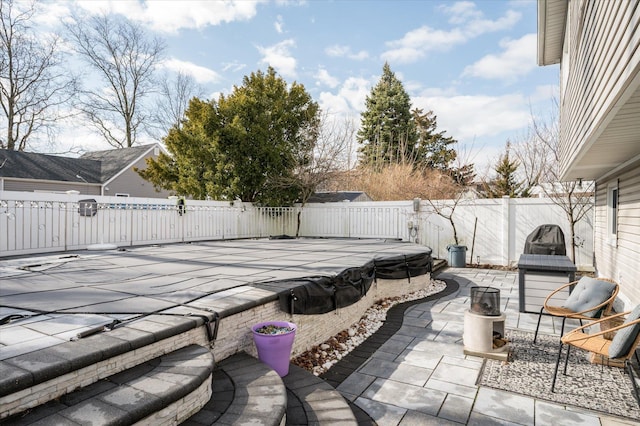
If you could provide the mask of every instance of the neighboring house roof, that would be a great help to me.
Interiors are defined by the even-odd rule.
[[[373,201],[365,192],[357,191],[339,191],[337,192],[319,192],[315,193],[309,198],[308,203],[317,203],[353,201]]]
[[[128,148],[89,152],[82,155],[79,159],[85,159],[99,161],[101,162],[101,173],[100,178],[102,183],[106,183],[135,162],[158,144],[151,144],[149,145],[137,146]]]
[[[86,153],[79,158],[64,157],[46,154],[16,151],[0,149],[0,177],[26,179],[69,182],[84,182],[94,184],[105,184],[128,168],[154,148],[159,147],[158,143],[134,147],[91,152]]]
[[[0,149],[0,177],[42,180],[72,182],[83,182],[100,184],[101,180],[101,162],[93,159],[72,158],[43,154]]]

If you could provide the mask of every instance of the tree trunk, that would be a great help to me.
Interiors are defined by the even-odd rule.
[[[448,219],[452,226],[453,230],[454,239],[455,245],[459,245],[459,241],[458,239],[456,227],[452,217],[452,214]]]
[[[575,240],[575,222],[572,217],[571,219],[570,217],[570,245],[571,249],[570,251],[571,257],[571,261],[575,264],[576,253],[575,248],[576,247]]]

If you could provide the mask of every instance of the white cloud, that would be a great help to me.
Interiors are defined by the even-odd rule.
[[[417,61],[433,51],[446,51],[457,45],[463,44],[469,40],[485,33],[509,29],[520,19],[521,13],[509,10],[501,17],[496,20],[485,19],[481,11],[477,10],[473,3],[465,2],[458,2],[449,7],[445,6],[441,9],[451,16],[449,22],[457,26],[447,30],[437,29],[426,26],[411,30],[398,40],[393,40],[386,43],[389,48],[380,56],[385,60],[398,63],[412,63]]]
[[[148,1],[144,2],[134,1],[100,0],[83,0],[76,3],[91,14],[109,12],[121,14],[129,19],[143,23],[157,31],[173,33],[181,29],[200,28],[225,22],[242,21],[251,19],[256,15],[257,5],[263,2],[263,0],[223,1],[188,0],[179,2],[157,1]]]
[[[350,46],[340,45],[333,45],[325,48],[325,52],[328,56],[335,57],[344,57],[355,60],[363,60],[369,57],[368,51],[363,50],[356,52],[352,52]]]
[[[531,96],[531,102],[536,103],[541,101],[551,105],[551,101],[553,98],[558,99],[559,97],[559,87],[557,84],[547,85],[536,86],[535,91]]]
[[[502,79],[510,81],[514,81],[519,76],[525,75],[537,67],[536,62],[536,47],[537,39],[535,34],[528,34],[516,40],[506,40],[499,42],[504,51],[498,54],[492,54],[485,56],[478,61],[470,65],[465,68],[462,75],[482,78],[487,79]]]
[[[363,78],[349,77],[343,84],[337,93],[324,92],[320,93],[319,99],[319,103],[323,111],[331,113],[348,114],[358,114],[365,109],[365,100],[371,89],[371,81]]]
[[[240,71],[246,67],[246,64],[238,62],[239,61],[234,61],[232,62],[227,62],[223,63],[223,66],[222,70],[226,72],[227,71],[237,72]]]
[[[411,99],[414,107],[434,111],[437,116],[439,128],[446,131],[448,135],[459,140],[494,136],[506,131],[514,131],[527,126],[530,119],[530,114],[527,99],[520,94],[509,94],[501,96],[493,96],[481,95],[477,96],[467,95],[426,97],[422,96]]]
[[[65,20],[71,14],[67,3],[59,2],[49,3],[39,2],[35,4],[37,12],[33,17],[33,21],[37,23],[40,26],[56,26]],[[28,5],[31,3],[21,3],[19,1],[16,5]]]
[[[480,19],[483,17],[482,12],[477,9],[475,3],[468,1],[460,1],[454,3],[441,6],[441,9],[447,14],[451,15],[449,22],[456,25],[462,24],[471,20]]]
[[[214,71],[205,67],[200,66],[193,63],[173,58],[164,61],[162,64],[163,67],[172,71],[184,73],[191,76],[199,83],[214,83],[220,81],[220,75]]]
[[[325,85],[331,88],[335,88],[339,85],[339,81],[336,77],[331,76],[327,70],[321,67],[315,75],[315,77],[318,81],[315,83],[318,85]]]
[[[337,57],[342,57],[347,55],[350,50],[351,49],[347,46],[341,45],[335,45],[325,48],[325,52],[328,56]]]
[[[485,33],[495,32],[512,28],[521,18],[521,13],[510,10],[508,10],[505,15],[495,21],[484,19],[474,20],[468,23],[465,32],[471,37],[476,37]]]
[[[457,95],[437,94],[440,90],[430,90],[434,95],[424,93],[420,96],[412,98],[413,108],[420,108],[426,111],[433,110],[437,117],[437,125],[439,130],[444,131],[459,142],[456,148],[462,161],[473,163],[479,176],[491,171],[499,154],[503,152],[505,143],[508,139],[512,138],[528,126],[531,119],[529,100],[525,95],[514,93],[499,96],[477,95]]]
[[[281,15],[278,15],[275,24],[274,22],[274,26],[275,28],[277,33],[282,34],[284,30],[283,31],[284,24],[283,19]]]
[[[257,46],[258,50],[263,57],[260,62],[271,66],[277,70],[283,77],[296,77],[296,70],[297,62],[290,52],[290,48],[295,47],[295,41],[292,39],[288,39],[274,45],[266,47]]]
[[[409,31],[402,39],[385,43],[391,48],[382,54],[382,59],[396,63],[411,63],[423,58],[429,51],[445,51],[456,45],[461,44],[467,40],[467,39],[461,30],[455,29],[448,31],[437,30],[426,26],[417,29]]]

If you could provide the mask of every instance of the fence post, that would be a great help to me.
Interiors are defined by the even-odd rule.
[[[64,232],[60,232],[58,233],[62,236],[63,234],[64,242],[64,250],[68,252],[68,243],[69,239],[68,235],[69,229],[72,229],[72,227],[69,227],[68,218],[68,204],[65,200],[64,205],[64,228],[65,226]],[[58,202],[59,209],[59,213],[62,206],[62,202]]]
[[[510,231],[511,211],[510,206],[511,204],[509,196],[506,195],[502,197],[502,254],[502,266],[508,266],[510,258],[510,244],[511,238]]]

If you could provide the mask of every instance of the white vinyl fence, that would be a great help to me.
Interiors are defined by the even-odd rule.
[[[308,204],[303,207],[277,208],[256,207],[248,203],[235,203],[187,200],[184,211],[179,210],[176,200],[92,196],[82,195],[0,191],[0,257],[82,249],[101,244],[113,244],[121,247],[221,239],[254,238],[296,234],[299,214],[300,224],[299,236],[333,238],[385,238],[416,242],[431,247],[436,258],[447,258],[447,246],[453,243],[453,232],[449,222],[437,214],[427,201],[370,202]],[[456,206],[454,217],[460,244],[467,246],[467,263],[515,265],[523,249],[525,239],[539,224],[552,223],[562,226],[568,245],[570,237],[568,221],[560,208],[547,199],[501,199],[464,200]],[[577,226],[576,264],[583,268],[592,266],[593,249],[591,212]]]

